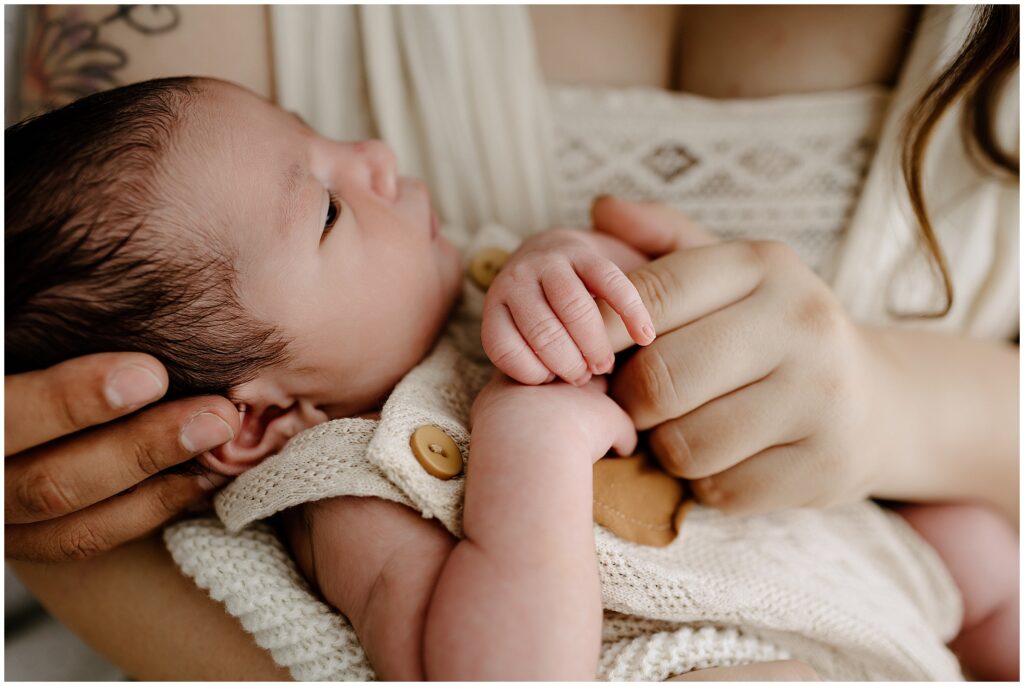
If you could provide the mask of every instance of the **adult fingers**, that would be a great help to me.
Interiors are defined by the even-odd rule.
[[[589,378],[588,367],[575,343],[569,335],[561,321],[550,308],[538,282],[535,297],[525,298],[518,298],[507,304],[513,319],[520,332],[546,368],[553,372],[569,383],[579,385]]]
[[[595,255],[589,255],[574,261],[574,268],[587,287],[598,297],[605,301],[619,315],[626,327],[632,340],[641,345],[646,345],[655,339],[655,329],[649,313],[635,286],[615,264],[608,259]],[[602,326],[602,338],[607,338]]]
[[[488,305],[481,328],[481,340],[484,350],[498,369],[519,382],[530,385],[537,385],[547,382],[553,376],[529,346],[518,330],[506,304],[501,302]]]
[[[713,400],[764,378],[778,366],[785,352],[783,346],[765,345],[774,322],[754,298],[662,335],[650,345],[637,351],[618,371],[612,381],[612,395],[632,417],[639,429],[646,429],[684,415]]]
[[[563,268],[549,269],[541,276],[541,285],[545,296],[551,308],[558,317],[577,346],[587,363],[589,371],[593,374],[603,374],[611,370],[614,363],[614,356],[596,302],[575,272],[567,266]]]
[[[758,243],[746,241],[737,241],[710,245],[671,253],[631,272],[628,276],[636,287],[653,320],[659,334],[685,325],[745,298],[761,285],[767,273],[767,262],[761,258],[762,249]]]
[[[779,371],[762,380],[716,399],[679,418],[668,421],[655,427],[649,435],[651,449],[667,472],[680,478],[697,479],[723,471],[749,457],[775,445],[792,443],[805,437],[809,431],[806,418],[814,416],[809,407],[802,413],[790,403],[779,403],[781,396]],[[792,402],[810,404],[809,395],[801,394]]]
[[[101,353],[73,359],[43,370],[5,377],[5,457],[94,425],[102,424],[122,416],[163,396],[168,386],[167,374],[162,365],[153,357],[140,353]]]
[[[181,400],[165,404],[60,441],[55,441],[8,459],[5,468],[5,517],[7,523],[28,523],[60,517],[87,507],[132,487],[165,468],[176,465],[232,439],[239,429],[239,415],[233,404],[224,398],[212,396]]]
[[[598,196],[591,206],[591,216],[594,230],[617,238],[641,252],[654,257],[661,256],[676,250],[714,243],[719,240],[698,224],[681,213],[664,204],[633,202],[610,196]]]
[[[121,544],[151,532],[188,507],[204,500],[212,490],[226,481],[227,477],[213,473],[197,474],[164,474],[149,479],[130,492],[107,500],[64,517],[47,521],[27,524],[5,524],[5,552],[8,557],[30,561],[58,562],[82,559],[107,551]]]
[[[771,447],[722,472],[690,482],[695,495],[703,503],[732,514],[745,515],[765,513],[785,508],[832,504],[823,497],[831,495],[834,486],[823,482],[823,476],[828,473],[828,468],[820,463],[822,456],[811,454],[804,442]],[[835,474],[828,477],[831,482],[837,483]],[[852,486],[844,483],[844,488]]]
[[[705,246],[671,253],[630,272],[627,276],[637,289],[659,335],[678,328],[748,297],[764,280],[767,267],[761,256],[764,250],[758,242],[736,241]],[[618,315],[603,301],[598,304],[613,349],[617,352],[633,346],[632,338]]]

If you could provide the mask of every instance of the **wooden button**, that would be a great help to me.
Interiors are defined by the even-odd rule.
[[[487,290],[509,257],[509,252],[498,248],[486,248],[477,253],[470,263],[469,274],[473,281],[483,290]]]
[[[410,440],[410,445],[413,453],[426,472],[440,479],[448,479],[461,473],[463,466],[461,453],[454,440],[438,427],[430,425],[424,425],[415,430]]]

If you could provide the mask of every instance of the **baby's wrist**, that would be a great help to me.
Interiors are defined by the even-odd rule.
[[[561,461],[576,460],[588,470],[593,461],[590,455],[587,441],[574,435],[574,431],[565,426],[566,422],[553,419],[540,422],[509,423],[503,422],[489,424],[486,420],[474,425],[472,440],[474,456],[484,460],[514,459],[518,464],[549,463],[553,458]]]

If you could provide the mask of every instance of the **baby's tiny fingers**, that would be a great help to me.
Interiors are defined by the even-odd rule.
[[[481,341],[485,352],[498,369],[517,381],[529,385],[539,385],[548,382],[552,375],[526,342],[515,325],[508,308],[504,303],[497,302],[489,305],[485,308],[481,330]]]
[[[548,303],[541,286],[539,282],[528,286],[523,285],[515,298],[508,300],[508,308],[514,322],[522,336],[543,364],[551,371],[570,384],[579,385],[589,379],[588,367],[578,347]]]
[[[590,291],[603,300],[621,317],[632,339],[639,345],[647,345],[653,341],[656,335],[652,319],[635,286],[623,272],[611,261],[597,255],[589,255],[573,261],[576,272]]]
[[[586,361],[590,374],[603,374],[609,372],[614,364],[614,354],[600,312],[594,299],[575,272],[567,266],[563,269],[551,269],[542,276],[541,283],[547,301],[566,329]]]

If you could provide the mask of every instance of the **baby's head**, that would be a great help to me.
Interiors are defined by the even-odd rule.
[[[6,373],[47,367],[62,360],[94,352],[136,350],[156,355],[168,369],[172,394],[220,393],[246,406],[242,432],[218,453],[224,464],[249,464],[278,448],[292,433],[325,419],[353,414],[371,407],[426,353],[456,298],[460,283],[458,253],[439,233],[424,184],[398,176],[394,154],[380,142],[339,143],[318,136],[294,116],[239,87],[215,80],[180,78],[146,82],[90,96],[64,108],[6,130]]]

